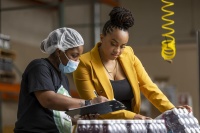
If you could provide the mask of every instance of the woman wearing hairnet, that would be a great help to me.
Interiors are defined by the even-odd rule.
[[[17,116],[17,120],[15,126],[14,133],[70,133],[72,125],[71,118],[65,114],[65,111],[71,108],[75,108],[95,103],[104,102],[108,100],[104,97],[98,97],[91,100],[90,101],[81,99],[71,98],[69,94],[69,85],[67,77],[66,78],[65,73],[70,73],[76,70],[79,63],[79,56],[82,55],[84,42],[80,34],[76,30],[69,28],[60,28],[51,32],[47,38],[41,43],[41,50],[50,56],[47,58],[36,59],[30,62],[30,63],[25,70],[22,77]]]

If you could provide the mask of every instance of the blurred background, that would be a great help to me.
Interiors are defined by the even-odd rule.
[[[152,79],[167,96],[171,100],[173,104],[178,105],[188,104],[193,107],[194,116],[199,120],[200,116],[199,87],[199,52],[197,32],[200,30],[200,0],[173,0],[174,5],[168,8],[175,13],[170,17],[175,23],[169,26],[176,31],[173,35],[175,39],[176,53],[173,63],[169,63],[164,60],[161,55],[161,43],[165,38],[161,35],[166,32],[161,26],[166,22],[161,19],[162,15],[166,14],[160,8],[165,5],[162,1],[154,0],[0,0],[0,75],[0,133],[12,133],[17,115],[17,104],[21,78],[23,72],[30,61],[36,58],[48,57],[41,52],[39,48],[42,40],[46,38],[49,33],[53,30],[60,27],[70,27],[76,29],[83,37],[85,41],[84,52],[89,51],[99,40],[99,35],[101,32],[103,24],[109,19],[108,15],[114,6],[122,6],[128,9],[133,13],[135,20],[135,25],[129,30],[130,34],[129,45],[133,48],[135,53],[140,59],[149,75]],[[150,116],[154,118],[161,113],[155,108],[142,95],[142,101],[141,114]],[[72,97],[78,97],[73,81],[72,73],[68,75]]]

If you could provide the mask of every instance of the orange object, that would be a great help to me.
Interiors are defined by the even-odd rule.
[[[120,5],[118,1],[116,0],[100,0],[101,3],[107,4],[111,6],[115,7]]]
[[[20,84],[12,84],[4,83],[0,83],[0,99],[5,100],[11,100],[18,101],[18,98],[20,90]],[[79,98],[79,96],[76,90],[72,89],[71,88],[70,94],[71,92],[71,96],[75,98]]]
[[[0,83],[0,96],[1,100],[11,100],[18,101],[19,92],[20,90],[20,84],[12,84],[4,83]]]
[[[76,98],[80,98],[79,94],[78,93],[75,89],[70,89],[71,97]]]

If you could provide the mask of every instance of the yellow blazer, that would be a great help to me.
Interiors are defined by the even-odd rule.
[[[174,106],[160,90],[152,81],[145,70],[140,61],[135,55],[131,47],[126,46],[122,54],[118,58],[120,64],[130,84],[131,84],[134,97],[132,100],[132,110],[133,112],[125,110],[117,111],[107,114],[99,116],[102,118],[113,119],[132,119],[135,115],[135,113],[139,113],[140,109],[141,100],[140,95],[140,90],[144,94],[147,99],[159,110],[162,112],[173,108]],[[111,100],[114,99],[114,95],[112,86],[107,76],[99,55],[98,48],[99,44],[95,44],[97,45],[90,51],[80,56],[80,63],[77,69],[73,74],[75,84],[77,88],[79,94],[81,98],[86,99],[92,99],[95,97],[94,90],[100,95],[104,96]]]

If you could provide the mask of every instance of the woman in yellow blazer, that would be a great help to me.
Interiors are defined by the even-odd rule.
[[[104,96],[111,100],[115,99],[127,105],[128,109],[126,110],[122,110],[99,116],[100,118],[115,119],[144,119],[149,118],[139,114],[140,110],[140,106],[141,102],[140,93],[141,92],[148,98],[151,103],[162,112],[174,108],[174,106],[160,90],[152,81],[145,70],[140,61],[134,53],[131,47],[127,46],[128,40],[129,39],[128,28],[132,26],[134,22],[133,16],[130,11],[124,8],[120,7],[114,7],[110,14],[110,20],[104,25],[103,30],[103,34],[101,34],[101,42],[97,43],[93,49],[85,54],[81,55],[80,59],[80,63],[77,69],[73,74],[76,87],[81,98],[86,99],[92,99],[95,97],[94,90],[98,93],[98,95]],[[190,109],[187,105],[186,108]]]

